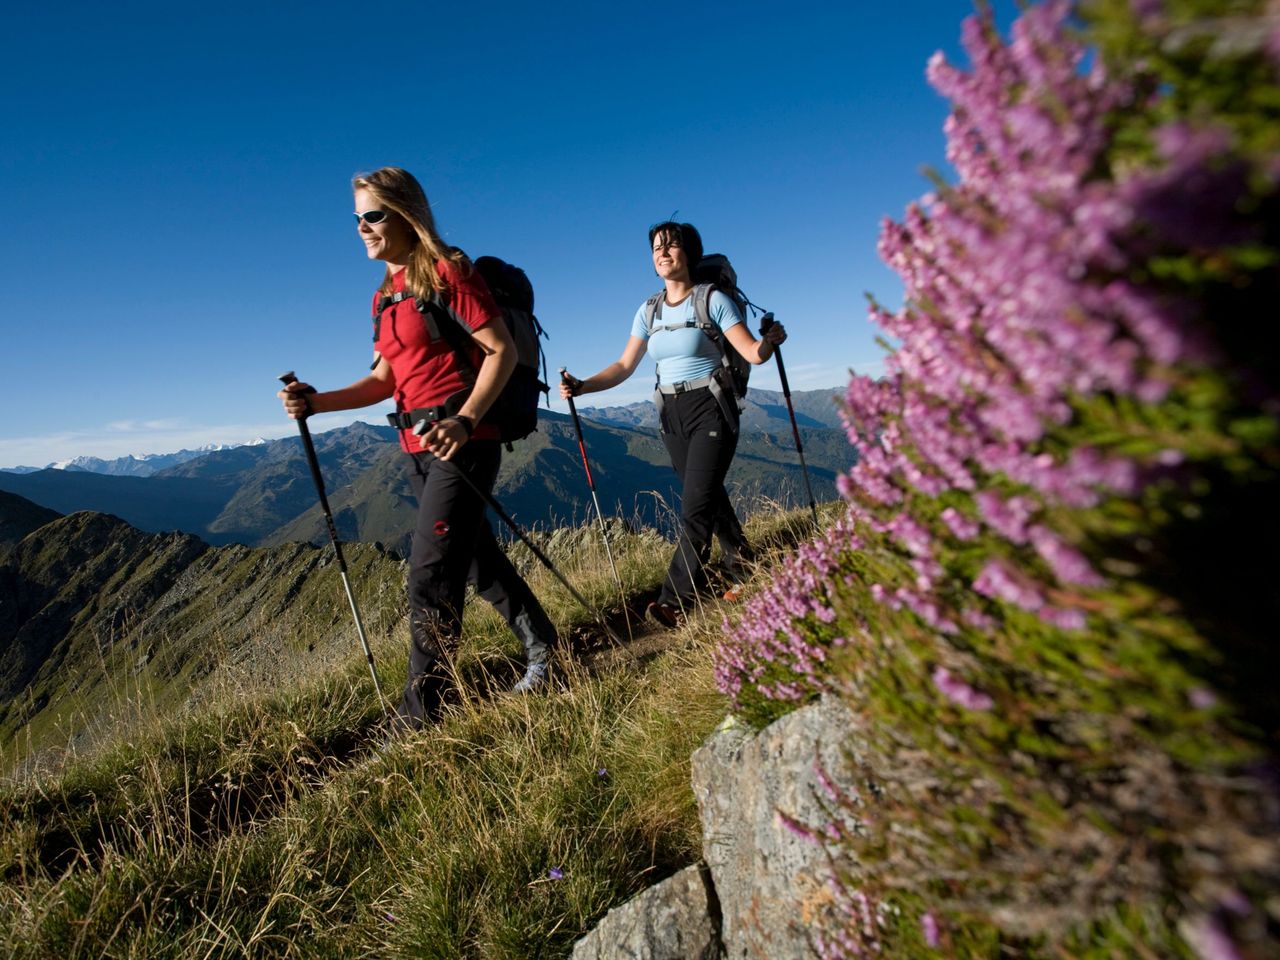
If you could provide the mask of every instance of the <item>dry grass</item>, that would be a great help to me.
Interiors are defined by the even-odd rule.
[[[521,668],[521,651],[500,620],[483,604],[470,604],[455,664],[460,694],[439,724],[375,752],[380,714],[366,666],[354,642],[337,662],[325,656],[291,672],[223,663],[200,685],[199,708],[177,716],[152,707],[154,694],[122,681],[111,713],[130,718],[121,736],[72,757],[62,770],[37,774],[0,790],[0,932],[15,957],[502,957],[559,956],[609,907],[698,857],[700,840],[688,769],[689,755],[725,713],[726,703],[714,688],[709,656],[724,612],[717,603],[695,610],[685,629],[655,635],[633,615],[659,584],[672,546],[652,533],[613,530],[612,553],[625,589],[618,591],[597,527],[589,526],[540,538],[575,588],[633,640],[617,649],[603,639],[595,619],[521,546],[511,551],[563,634],[553,685],[544,693],[521,697],[504,692]],[[407,629],[381,616],[382,629],[371,637],[383,687],[394,698],[403,682]],[[758,540],[787,539],[785,518],[751,525]]]

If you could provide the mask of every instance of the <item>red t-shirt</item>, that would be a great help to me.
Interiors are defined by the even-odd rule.
[[[398,413],[436,406],[468,385],[453,350],[444,339],[432,340],[425,320],[412,299],[405,299],[387,308],[381,315],[375,349],[390,365],[395,380],[394,397]],[[473,331],[492,321],[500,320],[501,312],[481,276],[475,270],[465,276],[452,262],[443,259],[436,262],[437,273],[448,283],[447,308],[454,318],[438,317],[437,323],[456,322]],[[401,447],[409,453],[421,453],[420,439],[409,430],[401,430]],[[498,429],[486,423],[476,426],[473,439],[499,439]],[[479,370],[485,352],[477,345],[470,351],[474,370]],[[405,273],[402,269],[392,277],[394,292],[404,292]],[[378,305],[383,295],[379,290],[373,297],[372,309],[376,323]]]

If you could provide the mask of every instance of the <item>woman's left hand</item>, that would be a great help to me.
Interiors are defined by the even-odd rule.
[[[787,333],[783,324],[775,321],[767,330],[762,333],[762,339],[776,347],[784,342],[787,337]]]
[[[450,460],[469,439],[469,434],[464,423],[451,417],[432,423],[420,436],[420,445],[422,449],[427,450],[442,460]]]

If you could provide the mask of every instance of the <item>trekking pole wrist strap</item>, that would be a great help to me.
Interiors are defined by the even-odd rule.
[[[474,432],[476,424],[470,417],[460,414],[456,414],[448,418],[461,424],[465,431],[467,438],[470,439]]]

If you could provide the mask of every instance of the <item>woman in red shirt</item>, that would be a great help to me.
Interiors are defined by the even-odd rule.
[[[355,217],[369,258],[386,262],[386,274],[373,300],[375,363],[369,375],[343,389],[313,393],[307,384],[293,383],[280,392],[286,412],[293,418],[366,406],[394,397],[397,413],[389,418],[400,430],[400,444],[409,456],[411,482],[420,504],[412,544],[408,582],[411,639],[408,678],[399,712],[408,727],[417,728],[437,711],[450,677],[446,657],[460,635],[465,586],[470,578],[480,595],[497,608],[526,647],[527,671],[514,689],[525,692],[544,682],[555,630],[535,597],[497,544],[485,514],[485,501],[472,487],[492,491],[501,454],[497,429],[483,421],[516,364],[516,349],[501,312],[465,254],[442,243],[424,189],[409,172],[391,166],[354,179]],[[456,331],[441,332],[442,323],[466,332],[466,363],[448,341]]]

